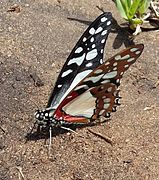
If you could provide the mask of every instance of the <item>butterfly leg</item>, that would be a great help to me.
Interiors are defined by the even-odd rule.
[[[49,157],[51,153],[51,145],[52,141],[51,143],[52,133],[52,127],[50,125],[49,132]]]
[[[65,127],[61,126],[61,130],[62,129],[75,133],[78,134],[78,133],[70,128]]]

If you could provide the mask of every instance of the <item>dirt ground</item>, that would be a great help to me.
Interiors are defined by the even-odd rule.
[[[122,105],[118,107],[117,112],[112,114],[110,121],[106,122],[101,125],[76,129],[77,134],[69,132],[63,133],[52,137],[52,147],[50,155],[48,157],[48,148],[49,140],[41,137],[37,138],[33,138],[26,142],[26,136],[32,128],[35,121],[34,114],[37,107],[40,109],[45,107],[55,81],[62,66],[73,47],[90,22],[94,20],[101,12],[97,6],[113,13],[114,17],[120,25],[123,21],[120,16],[111,0],[93,0],[89,1],[83,0],[18,0],[0,0],[0,93],[0,180],[7,180],[108,180],[159,180],[159,86],[156,85],[159,80],[159,32],[155,31],[141,33],[134,41],[146,45],[143,54],[125,75],[122,81],[121,86]],[[120,31],[113,31],[110,35],[105,50],[105,60],[129,44],[126,33]],[[21,9],[20,12],[6,12],[15,3],[19,4]],[[91,133],[88,129],[111,139],[112,145],[99,137]]]

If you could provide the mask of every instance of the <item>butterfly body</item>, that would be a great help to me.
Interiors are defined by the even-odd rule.
[[[35,118],[37,119],[37,123],[39,126],[46,127],[58,127],[74,124],[81,124],[90,123],[90,119],[87,118],[83,116],[84,117],[80,116],[82,117],[72,116],[67,114],[61,111],[59,111],[56,115],[55,117],[53,114],[54,110],[52,109],[47,109],[40,111],[41,110],[37,110],[35,113]]]
[[[35,116],[37,120],[38,125],[44,127],[62,127],[73,124],[85,124],[93,122],[98,119],[102,116],[106,117],[110,117],[110,113],[116,111],[116,107],[120,105],[119,100],[119,89],[120,81],[124,73],[136,60],[141,54],[143,50],[144,46],[141,44],[134,45],[119,53],[109,59],[105,62],[103,62],[103,51],[105,44],[107,38],[111,28],[111,13],[104,13],[95,20],[88,28],[77,43],[75,47],[72,51],[66,62],[63,67],[56,82],[55,87],[51,95],[47,106],[45,110],[40,111],[36,111]]]

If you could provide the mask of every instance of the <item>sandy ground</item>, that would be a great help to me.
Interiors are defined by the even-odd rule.
[[[3,180],[103,180],[111,179],[116,180],[155,180],[159,179],[159,88],[156,83],[159,81],[159,32],[144,32],[137,36],[134,41],[145,45],[145,49],[142,55],[124,76],[121,86],[122,105],[118,108],[117,112],[112,114],[111,120],[101,125],[92,127],[88,127],[75,130],[78,134],[67,132],[52,137],[52,147],[50,157],[48,155],[48,138],[46,142],[44,137],[34,138],[26,142],[26,136],[33,126],[35,120],[33,115],[36,109],[45,107],[51,90],[61,68],[71,50],[79,38],[90,22],[96,18],[101,12],[96,6],[112,12],[114,17],[120,25],[122,21],[112,1],[108,0],[93,0],[89,1],[83,0],[56,0],[21,0],[17,1],[11,0],[1,0],[0,3],[0,104],[0,122],[1,126],[0,133],[0,179]],[[105,60],[129,44],[126,34],[121,31],[110,33],[105,52]],[[111,139],[114,145],[109,144],[105,140],[90,133],[89,129]],[[6,11],[15,3],[19,3],[21,10],[19,13]],[[38,85],[33,81],[39,76]],[[74,20],[67,19],[74,18]]]

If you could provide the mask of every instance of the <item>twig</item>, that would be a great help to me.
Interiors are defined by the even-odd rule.
[[[159,80],[154,84],[153,88],[156,88],[159,84]]]
[[[104,136],[100,133],[95,132],[89,129],[88,130],[88,131],[97,136],[104,140],[108,143],[112,145],[113,147],[113,143],[111,139],[107,137]]]
[[[21,10],[20,6],[17,4],[15,4],[11,6],[7,11],[8,12],[14,12],[19,13]]]
[[[145,111],[151,110],[155,107],[152,106],[148,107],[148,106],[143,109]]]
[[[3,132],[4,134],[5,132],[5,131],[1,126],[0,128]]]
[[[25,179],[24,175],[22,171],[22,167],[16,166],[18,167],[16,167],[19,172],[20,176],[19,174],[19,180],[21,180],[21,178],[20,178],[21,176],[23,180],[25,180]]]

